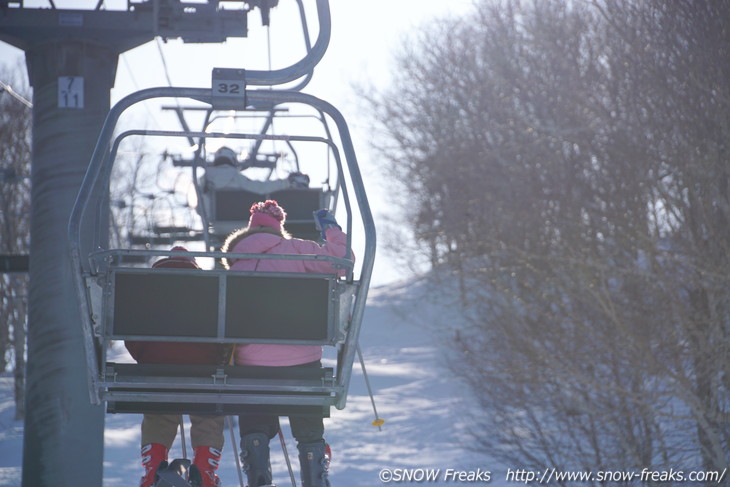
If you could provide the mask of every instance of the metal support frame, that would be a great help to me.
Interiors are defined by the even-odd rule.
[[[80,253],[84,247],[83,220],[87,209],[95,206],[94,196],[99,197],[96,190],[104,186],[102,175],[108,178],[113,160],[112,156],[113,136],[118,119],[125,110],[136,103],[154,98],[187,98],[213,105],[211,89],[189,88],[149,88],[129,95],[116,104],[110,112],[104,125],[69,221],[69,242],[78,299],[81,307],[91,391],[100,391],[101,369],[95,358],[97,347],[86,281],[100,274],[95,259],[88,259]],[[344,162],[337,158],[338,168],[342,172],[345,167],[352,185],[351,189],[357,203],[365,235],[365,249],[361,260],[359,278],[350,315],[350,321],[347,339],[339,350],[336,377],[344,392],[337,400],[335,406],[339,409],[344,408],[349,384],[374,261],[375,249],[375,228],[348,127],[340,112],[332,105],[311,95],[291,91],[247,90],[246,97],[253,104],[266,102],[275,105],[286,103],[299,103],[313,107],[331,118],[338,131]],[[343,199],[348,216],[347,223],[348,236],[352,233],[353,211],[347,186],[343,185]],[[205,252],[200,255],[215,257],[227,257],[223,252]],[[347,281],[355,285],[354,277],[351,273]],[[244,138],[261,137],[261,135],[240,135]],[[120,254],[135,252],[120,250]],[[268,258],[259,254],[257,258]],[[288,136],[277,136],[281,138],[291,138]],[[271,256],[279,259],[285,256]],[[224,134],[230,138],[234,134]],[[98,401],[98,397],[91,398]]]
[[[325,125],[327,137],[284,135],[269,135],[262,133],[253,134],[247,133],[206,132],[138,129],[127,130],[117,135],[112,143],[109,158],[115,160],[121,144],[125,139],[131,136],[146,136],[151,137],[158,136],[188,138],[211,139],[238,139],[259,141],[270,140],[279,140],[286,141],[289,145],[293,142],[306,142],[321,143],[328,146],[334,158],[340,176],[343,172],[342,156],[336,144],[332,139],[330,129]],[[193,181],[199,205],[203,207],[201,214],[203,226],[202,238],[205,242],[206,248],[211,249],[209,226],[220,220],[212,220],[207,217],[212,213],[210,208],[206,208],[206,201],[203,196],[203,192],[198,183],[197,171],[198,165],[193,163]],[[341,177],[337,177],[336,190],[322,193],[322,197],[329,197],[333,204],[330,209],[334,210],[338,201],[337,195],[341,191],[346,195],[348,186],[343,182]],[[94,234],[93,246],[98,248],[99,242]],[[348,231],[348,248],[350,247],[351,241],[350,233]],[[227,233],[235,229],[230,229]],[[297,222],[289,220],[293,223]]]
[[[180,374],[177,366],[166,366],[142,364],[107,364],[102,378],[105,386],[101,396],[110,412],[134,412],[238,414],[248,412],[256,412],[288,414],[323,414],[328,417],[330,408],[336,405],[345,392],[344,388],[334,377],[331,368],[315,369],[299,369],[293,367],[199,366],[185,366],[184,374]],[[171,367],[175,368],[173,376],[169,374]]]

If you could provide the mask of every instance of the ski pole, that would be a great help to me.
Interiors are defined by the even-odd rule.
[[[244,487],[244,482],[242,473],[242,469],[239,456],[238,451],[236,444],[236,440],[233,428],[232,421],[230,416],[226,416],[226,421],[228,425],[231,439],[231,442],[235,458],[236,464],[239,480],[240,487]]]
[[[288,452],[283,434],[280,427],[278,433],[282,447],[289,473],[292,484],[292,487],[296,487],[296,482],[295,477],[290,460]]]
[[[237,445],[234,432],[232,423],[231,416],[226,416],[226,421],[228,425],[230,434],[232,447],[234,451],[235,460],[238,474],[240,487],[244,487],[244,483],[242,471],[241,462],[238,452]],[[227,361],[228,365],[234,365],[235,347],[231,347],[227,350],[228,356]]]
[[[365,365],[362,353],[359,344],[356,349],[361,367],[373,409],[375,417],[375,420],[371,424],[374,426],[378,427],[379,431],[383,431],[381,427],[385,422],[385,420],[379,417],[375,403],[374,397],[368,376]]]
[[[183,415],[180,415],[180,424],[179,422],[180,428],[181,442],[182,454],[183,459],[187,459],[186,449],[185,430],[184,426]]]

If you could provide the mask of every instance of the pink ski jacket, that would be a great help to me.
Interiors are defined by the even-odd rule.
[[[287,254],[305,254],[328,255],[336,257],[344,257],[346,252],[346,234],[334,226],[326,231],[326,244],[322,246],[312,241],[294,238],[288,239],[269,233],[256,233],[236,242],[236,232],[227,239],[233,243],[228,252],[243,253]],[[317,345],[240,344],[235,347],[235,363],[239,365],[274,366],[289,366],[303,364],[320,360],[322,356],[322,347]],[[231,261],[230,270],[273,272],[334,273],[344,274],[343,270],[334,268],[331,263],[324,261],[313,261],[258,259],[240,259]]]

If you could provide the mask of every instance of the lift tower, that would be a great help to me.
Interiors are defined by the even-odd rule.
[[[247,14],[256,5],[268,18],[268,8],[278,0],[258,0],[231,2],[186,3],[176,0],[128,1],[126,10],[102,10],[102,1],[92,10],[60,9],[50,0],[49,8],[26,8],[21,0],[5,0],[0,11],[0,40],[24,50],[33,96],[33,137],[28,357],[22,485],[28,487],[101,486],[103,477],[103,455],[104,407],[89,404],[79,313],[74,294],[66,233],[70,214],[103,122],[110,108],[110,90],[114,84],[119,54],[159,37],[181,38],[186,42],[223,42],[229,37],[245,37],[247,33]],[[108,210],[101,209],[97,224],[108,228]]]

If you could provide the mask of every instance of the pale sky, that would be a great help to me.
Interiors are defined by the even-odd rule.
[[[407,34],[426,22],[464,13],[472,6],[472,0],[330,0],[332,35],[327,52],[315,71],[313,79],[304,91],[324,99],[339,109],[348,122],[375,218],[383,211],[388,199],[381,182],[388,179],[377,173],[370,154],[370,142],[367,130],[370,121],[360,112],[361,105],[355,97],[352,84],[363,82],[381,88],[388,85],[393,55]],[[272,10],[270,32],[261,27],[258,10],[249,15],[249,38],[230,40],[223,44],[186,44],[174,39],[166,43],[152,41],[120,56],[115,87],[111,92],[112,104],[131,92],[148,87],[168,85],[167,74],[174,86],[209,87],[212,67],[241,67],[251,69],[266,69],[269,63],[265,54],[270,50],[273,69],[284,67],[303,56],[303,44],[296,5],[292,0],[279,0],[279,6]],[[384,283],[401,277],[391,270],[392,264],[379,251],[373,283]],[[0,41],[0,63],[13,65],[23,52]],[[93,8],[97,0],[54,0],[57,8]],[[318,31],[313,0],[303,0],[307,9],[311,38],[314,43]],[[49,7],[46,0],[24,0],[26,8]],[[126,2],[107,0],[106,5],[111,9],[125,8]],[[166,74],[162,61],[163,55],[168,68]]]

